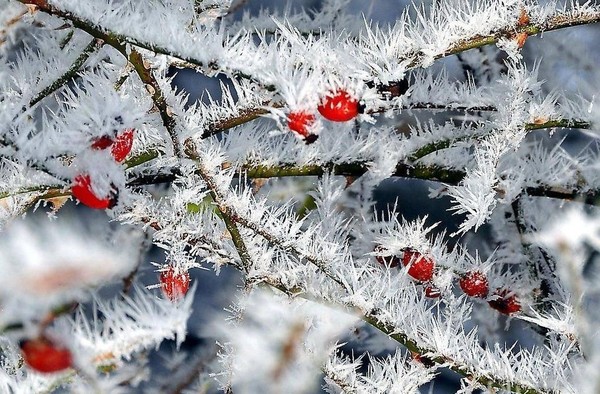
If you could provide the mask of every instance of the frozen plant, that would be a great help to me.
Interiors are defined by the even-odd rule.
[[[459,378],[458,392],[597,393],[600,385],[599,297],[600,214],[596,207],[600,188],[599,111],[594,103],[600,87],[598,44],[600,8],[594,1],[526,0],[433,0],[400,8],[400,2],[321,0],[310,8],[292,0],[271,8],[245,0],[0,0],[0,392],[142,392],[311,393],[414,393],[439,384],[438,375],[451,371]],[[216,276],[227,266],[243,278],[230,308],[199,331],[187,332],[202,289],[193,279],[198,269],[214,269]],[[197,103],[174,84],[174,70],[187,69],[221,82],[215,99],[208,90]],[[411,204],[401,203],[393,188],[400,184],[412,187]],[[455,220],[435,221],[440,199]],[[164,250],[165,262],[156,262],[147,251],[154,246]],[[104,225],[86,221],[94,211],[112,222]],[[428,198],[418,194],[416,184],[429,188]],[[188,336],[202,337],[194,347],[185,341]],[[416,206],[426,214],[416,217],[410,210]]]

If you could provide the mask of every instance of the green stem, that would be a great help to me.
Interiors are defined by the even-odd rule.
[[[132,168],[141,165],[150,161],[158,157],[164,153],[161,150],[152,148],[146,151],[142,152],[137,155],[130,158],[124,162],[126,169]]]
[[[532,131],[542,129],[562,128],[583,129],[590,129],[593,125],[590,123],[585,121],[569,119],[557,119],[539,123],[528,123],[523,126],[526,131]],[[408,158],[411,163],[419,159],[437,151],[451,147],[456,142],[460,142],[465,141],[469,138],[473,137],[473,135],[469,135],[448,139],[438,140],[423,146],[414,151]]]
[[[29,107],[34,107],[37,103],[57,90],[76,75],[82,65],[86,62],[90,55],[102,46],[102,41],[93,38],[71,65],[67,71],[51,84],[30,100]]]
[[[0,192],[0,199],[23,194],[36,193],[42,193],[39,199],[49,198],[53,198],[57,197],[70,195],[70,193],[66,193],[62,191],[63,185],[39,185],[37,186],[32,186],[20,188],[13,191]]]
[[[445,51],[436,56],[435,59],[439,59],[445,57],[463,52],[467,50],[497,43],[499,39],[506,37],[512,37],[517,34],[524,33],[528,36],[532,36],[546,32],[570,27],[596,23],[600,22],[600,12],[583,15],[573,17],[567,14],[558,13],[548,19],[542,24],[537,24],[532,22],[522,26],[518,26],[500,30],[489,35],[483,36],[477,36],[466,39],[451,46]]]
[[[580,120],[568,119],[557,119],[539,123],[529,123],[525,125],[525,130],[530,131],[541,129],[558,128],[588,129],[592,128],[592,124],[588,122]]]
[[[313,165],[297,166],[292,164],[283,164],[276,166],[250,166],[243,169],[244,173],[250,178],[266,178],[296,176],[321,176],[327,173],[335,175],[354,176],[361,176],[369,170],[368,164],[364,162],[351,163],[335,164],[327,163],[320,165],[315,164]],[[396,168],[392,176],[423,179],[444,182],[453,184],[457,183],[465,177],[464,172],[433,165],[429,166],[420,164],[410,165],[412,164],[399,163]]]

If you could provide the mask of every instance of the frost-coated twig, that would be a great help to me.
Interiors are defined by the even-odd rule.
[[[174,152],[177,157],[181,157],[181,143],[177,135],[175,119],[169,113],[169,109],[161,88],[152,71],[142,56],[137,50],[133,49],[127,50],[124,46],[119,46],[119,50],[125,55],[133,66],[137,74],[145,85],[151,98],[159,112],[163,123],[171,139]]]
[[[34,107],[39,102],[56,91],[76,75],[80,68],[87,60],[93,52],[99,49],[102,45],[102,41],[97,39],[92,39],[88,45],[82,50],[80,55],[75,60],[66,72],[58,78],[55,82],[48,86],[30,100],[29,107]]]
[[[590,129],[592,126],[590,122],[568,119],[558,119],[556,120],[550,120],[545,122],[533,123],[528,123],[524,125],[525,130],[530,131],[545,129],[563,128],[584,129]],[[466,136],[464,137],[458,137],[455,139],[450,139],[440,140],[426,145],[418,149],[411,154],[409,158],[411,161],[415,161],[437,151],[451,147],[454,142],[464,142],[474,137],[472,136]],[[490,110],[498,110],[494,108]]]
[[[505,389],[513,392],[527,394],[535,394],[550,393],[550,391],[540,390],[530,386],[516,382],[504,381],[495,377],[491,374],[486,376],[477,374],[468,366],[455,361],[450,357],[440,356],[431,358],[431,361],[442,366],[447,367],[453,371],[469,379],[478,383],[484,387]],[[431,354],[436,354],[435,349],[428,349],[421,346],[415,341],[409,337],[396,327],[381,321],[376,315],[370,312],[366,312],[359,309],[358,312],[362,320],[384,333],[410,351],[420,355]],[[292,297],[306,297],[310,299],[314,298],[295,289],[288,288],[280,282],[276,282],[268,278],[266,278],[262,281]]]
[[[522,25],[496,31],[491,34],[483,36],[478,35],[474,37],[460,40],[439,53],[433,55],[434,60],[463,52],[471,49],[497,43],[499,39],[513,36],[520,33],[530,36],[539,34],[543,32],[556,30],[574,26],[596,23],[600,22],[600,11],[574,15],[558,13],[551,15],[541,23],[530,22]],[[217,63],[210,65],[201,60],[189,55],[174,53],[163,47],[116,31],[108,31],[95,25],[90,21],[60,9],[50,4],[45,0],[15,0],[22,3],[35,6],[42,11],[63,18],[72,22],[74,26],[87,32],[93,36],[104,40],[111,46],[127,43],[135,45],[148,50],[177,58],[201,68],[210,66],[212,68],[218,67]],[[419,65],[420,54],[415,52],[412,56],[413,59],[409,67]],[[251,77],[242,73],[238,74],[243,77]],[[409,59],[397,59],[400,61]]]
[[[232,207],[227,204],[224,198],[219,191],[219,187],[215,183],[210,175],[208,170],[203,168],[198,154],[192,143],[188,142],[185,153],[189,157],[198,162],[198,171],[210,190],[220,212],[229,219],[228,228],[232,227],[234,230],[231,237],[238,238],[237,243],[238,250],[244,262],[249,262],[249,256],[238,229],[234,226],[234,222],[239,224],[255,232],[263,237],[270,242],[277,245],[283,249],[295,253],[309,261],[317,267],[331,279],[343,288],[347,288],[343,281],[334,274],[330,272],[327,262],[315,256],[309,254],[300,250],[296,247],[263,229],[257,224],[240,214]]]
[[[355,163],[337,163],[306,165],[302,166],[284,163],[272,166],[252,165],[245,166],[240,169],[240,173],[251,179],[258,178],[276,178],[304,176],[321,176],[327,174],[346,176],[360,176],[369,171],[368,163],[359,162]],[[436,181],[451,184],[456,184],[466,176],[463,171],[422,164],[412,164],[399,163],[396,167],[396,171],[390,175],[398,177]],[[580,190],[548,185],[549,186],[530,186],[523,189],[527,195],[539,197],[547,197],[572,201],[579,201],[593,205],[597,204],[600,196],[600,191],[593,189],[584,191]],[[128,185],[135,186],[172,182],[179,172],[175,169],[170,172],[153,175],[145,175],[131,178]]]

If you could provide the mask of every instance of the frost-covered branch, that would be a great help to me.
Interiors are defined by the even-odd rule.
[[[119,50],[126,56],[133,66],[142,83],[144,83],[148,92],[151,96],[151,98],[159,112],[163,123],[169,134],[173,147],[174,152],[177,157],[181,156],[181,143],[178,138],[177,134],[175,121],[169,111],[170,111],[160,86],[153,74],[153,72],[141,54],[136,49],[127,49],[123,46],[119,46]]]
[[[124,23],[119,18],[128,15],[101,15],[102,9],[87,9],[79,4],[74,4],[69,1],[27,0],[17,0],[24,4],[30,4],[42,11],[68,20],[76,27],[85,31],[95,37],[103,40],[110,45],[118,46],[124,43],[129,43],[151,51],[175,57],[202,68],[232,68],[239,75],[245,77],[254,77],[251,70],[252,66],[247,69],[240,69],[226,61],[227,64],[218,64],[199,56],[197,51],[181,45],[186,41],[196,41],[194,36],[185,37],[185,33],[181,33],[181,43],[163,41],[158,43],[146,41],[140,33],[144,29],[142,25],[130,30],[124,27],[137,24]],[[544,10],[532,8],[529,12],[536,11],[541,15],[529,19],[528,23],[519,23],[515,20],[512,26],[502,26],[496,29],[484,28],[485,34],[477,33],[465,37],[459,33],[443,46],[435,49],[430,53],[414,52],[409,51],[402,57],[395,60],[399,62],[407,62],[408,68],[420,65],[423,61],[428,62],[447,56],[463,52],[467,50],[496,43],[500,40],[520,34],[533,35],[574,26],[596,23],[600,21],[600,10],[588,5],[573,8],[575,9],[551,14],[543,14]],[[435,9],[431,16],[433,25],[443,20],[445,10],[442,6],[439,10]],[[490,10],[486,10],[485,6],[475,10],[471,9],[467,11],[485,13],[493,10],[490,4]],[[421,14],[419,23],[427,26],[427,15]],[[99,21],[106,17],[108,23],[103,24]],[[465,17],[469,17],[466,11]]]
[[[94,51],[101,47],[102,43],[102,40],[93,39],[82,51],[80,55],[75,60],[66,72],[62,75],[54,82],[43,90],[36,96],[31,99],[29,103],[29,107],[33,107],[39,102],[53,93],[61,87],[76,75],[82,66]]]

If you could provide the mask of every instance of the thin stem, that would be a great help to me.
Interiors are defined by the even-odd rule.
[[[149,150],[142,152],[137,155],[130,158],[124,162],[126,170],[146,163],[164,154],[161,150],[154,148],[149,149]]]
[[[229,129],[246,123],[256,119],[263,115],[269,113],[268,109],[259,107],[243,109],[238,115],[221,120],[208,126],[203,133],[200,138],[205,139]],[[265,101],[264,105],[270,105],[271,108],[281,108],[286,104],[282,102],[270,103]]]
[[[527,253],[527,265],[532,278],[540,281],[540,294],[534,297],[536,302],[533,307],[541,312],[547,312],[552,306],[552,302],[543,302],[549,295],[550,285],[547,279],[541,277],[536,261],[535,254],[532,249],[533,245],[524,243],[524,237],[527,231],[526,225],[523,221],[520,197],[512,202],[511,206],[513,213],[515,227],[520,239],[521,247]],[[548,328],[536,325],[532,325],[533,329],[540,335],[546,339],[549,331]]]
[[[327,173],[335,175],[352,176],[361,176],[369,170],[367,162],[355,162],[338,164],[328,163],[320,165],[316,164],[312,165],[298,166],[291,164],[283,164],[275,166],[265,166],[261,165],[249,167],[243,169],[244,173],[250,178],[266,178],[296,176],[321,176]],[[430,166],[419,164],[412,165],[399,162],[392,176],[423,179],[444,182],[452,184],[457,183],[465,177],[464,172],[433,165]]]
[[[536,35],[541,33],[570,27],[596,23],[600,22],[600,12],[596,12],[588,14],[573,16],[566,14],[558,13],[548,18],[547,20],[540,24],[533,22],[523,25],[500,30],[489,35],[483,36],[477,36],[466,39],[452,45],[445,51],[435,56],[435,60],[476,48],[497,43],[498,40],[504,37],[511,37],[520,33],[524,33],[528,36]]]
[[[175,155],[181,157],[181,148],[176,129],[176,123],[168,106],[161,88],[152,71],[138,51],[134,49],[130,49],[129,54],[123,45],[118,48],[124,56],[128,57],[129,62],[134,66],[134,69],[146,87],[154,103],[160,114],[162,122],[166,129],[171,139]]]
[[[494,112],[498,110],[495,106],[488,105],[472,106],[457,105],[453,103],[445,104],[440,103],[418,102],[410,103],[409,101],[404,108],[408,110],[413,110],[452,111],[475,112]]]
[[[333,273],[329,269],[328,262],[323,260],[318,257],[305,252],[281,238],[270,233],[253,221],[239,214],[234,208],[227,204],[226,200],[220,193],[217,185],[209,174],[207,170],[204,169],[199,156],[194,145],[190,142],[187,143],[185,152],[187,157],[198,163],[197,170],[211,191],[212,196],[224,218],[227,217],[233,222],[237,223],[251,230],[273,244],[278,246],[283,250],[291,252],[305,259],[314,265],[328,277],[344,289],[348,290],[347,285]],[[243,250],[237,250],[241,253],[247,253],[247,249]]]
[[[74,31],[72,28],[60,42],[59,46],[62,51],[72,39],[74,35]]]
[[[85,63],[92,53],[99,49],[103,44],[101,40],[93,39],[89,43],[71,65],[67,71],[33,98],[29,101],[29,107],[34,107],[37,103],[57,90],[77,74],[81,66]]]
[[[37,185],[35,186],[24,187],[11,191],[0,192],[0,199],[23,194],[37,193],[41,193],[44,198],[52,198],[66,195],[62,191],[63,185]]]
[[[528,123],[523,126],[526,131],[531,131],[543,129],[561,128],[584,129],[589,129],[592,127],[591,123],[585,121],[570,119],[556,119],[538,123]],[[451,147],[453,143],[465,141],[469,138],[473,138],[473,135],[469,135],[455,138],[439,140],[425,145],[419,148],[409,155],[409,160],[413,162],[419,159],[437,151]]]
[[[557,119],[555,120],[550,120],[545,122],[535,123],[531,123],[525,124],[525,130],[530,131],[541,129],[562,128],[585,129],[590,129],[592,126],[592,124],[588,122],[580,120],[568,119]]]
[[[232,241],[237,251],[242,263],[242,271],[247,274],[252,265],[252,260],[242,236],[236,223],[233,218],[226,209],[222,208],[218,203],[217,208],[220,212],[225,225],[232,239]],[[211,190],[211,195],[214,201],[217,201],[218,196],[216,192],[216,186],[213,182],[211,177],[206,175],[202,177]]]

